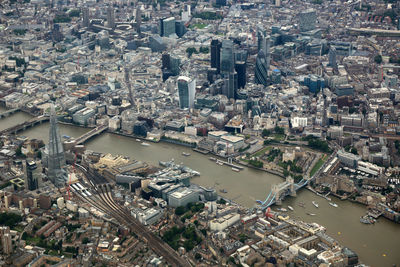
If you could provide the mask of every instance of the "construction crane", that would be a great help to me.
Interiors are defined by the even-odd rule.
[[[129,67],[125,67],[124,69],[125,73],[125,82],[128,88],[129,98],[132,108],[134,104],[134,100],[131,87],[130,78],[130,69]]]

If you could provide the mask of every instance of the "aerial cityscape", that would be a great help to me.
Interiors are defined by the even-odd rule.
[[[299,266],[340,267],[349,266],[400,267],[400,2],[396,0],[209,0],[2,0],[0,4],[0,266],[233,266]]]

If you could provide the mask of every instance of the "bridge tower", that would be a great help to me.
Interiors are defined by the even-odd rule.
[[[275,198],[275,204],[277,205],[281,205],[282,203],[280,197],[280,195],[279,184],[273,184],[271,188],[272,193],[272,196],[276,197]]]
[[[289,186],[290,196],[295,197],[296,195],[296,191],[294,185],[294,179],[289,175],[290,176],[286,177],[286,182]]]

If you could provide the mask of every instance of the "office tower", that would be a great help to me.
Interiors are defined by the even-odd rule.
[[[171,37],[169,36],[175,34],[175,18],[173,17],[168,18],[160,19],[160,36],[165,37]]]
[[[90,21],[89,8],[87,7],[83,7],[82,10],[83,27],[89,27],[90,25]]]
[[[307,9],[299,13],[299,27],[301,32],[309,31],[315,29],[316,20],[317,18],[316,11],[313,9]]]
[[[175,31],[177,35],[179,38],[183,36],[187,31],[185,24],[186,23],[182,20],[179,20],[175,22]]]
[[[400,18],[398,19],[397,30],[400,30]]]
[[[170,69],[170,55],[167,53],[163,53],[162,56],[162,69]]]
[[[12,254],[13,251],[11,234],[10,233],[10,228],[7,226],[3,226],[1,227],[0,228],[1,242],[3,250],[3,254],[10,255],[8,254]]]
[[[223,40],[222,43],[221,58],[220,71],[223,72],[229,72],[229,73],[234,71],[234,59],[233,46],[233,42],[230,40]]]
[[[333,46],[331,46],[329,52],[328,56],[329,58],[329,64],[332,68],[336,69],[337,67],[336,56],[337,52],[336,54],[336,48]]]
[[[234,72],[227,72],[223,74],[224,78],[224,83],[222,93],[223,95],[227,96],[228,99],[232,99],[230,98],[236,99],[238,86],[238,76],[237,72],[233,71]]]
[[[34,160],[27,160],[24,162],[24,166],[26,178],[26,188],[31,191],[34,190],[38,189],[38,179],[37,166]]]
[[[242,61],[246,62],[247,61],[247,57],[248,53],[246,50],[242,49],[238,50],[236,50],[234,54],[235,58],[235,62],[238,61]]]
[[[266,45],[265,43],[266,31],[265,29],[259,26],[258,28],[257,26],[257,37],[258,51],[262,50],[265,51]]]
[[[57,119],[54,104],[51,107],[50,121],[49,138],[49,142],[46,148],[47,160],[48,173],[48,177],[57,187],[61,187],[65,185],[65,173],[63,169],[65,162],[63,147],[59,131],[57,125]]]
[[[221,72],[220,71],[220,63],[221,49],[222,43],[218,40],[215,39],[211,41],[211,68],[213,68],[217,69],[217,73]]]
[[[179,103],[181,109],[186,108],[194,108],[195,90],[196,83],[195,79],[192,79],[184,76],[180,76],[177,81],[178,85]]]
[[[237,73],[238,81],[238,88],[244,88],[246,84],[246,62],[244,61],[237,61],[235,64],[235,69]]]
[[[264,84],[262,85],[267,86],[269,81],[268,80],[268,67],[267,60],[265,54],[263,50],[260,50],[258,54],[256,59],[255,74],[255,83],[260,84]]]
[[[180,58],[172,56],[170,56],[170,70],[173,75],[176,76],[180,74],[180,68],[181,62]]]
[[[114,9],[112,5],[110,5],[109,7],[108,5],[107,14],[107,19],[108,27],[112,29],[115,29],[115,18]]]
[[[141,24],[141,18],[142,20],[141,10],[140,6],[137,6],[136,11],[136,19],[135,17],[136,23],[136,31],[139,35],[141,32],[140,28]]]

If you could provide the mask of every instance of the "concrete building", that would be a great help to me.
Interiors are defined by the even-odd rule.
[[[82,125],[88,125],[88,119],[95,116],[96,112],[94,109],[89,108],[85,108],[83,109],[82,109],[73,114],[73,122]]]
[[[343,165],[356,169],[358,165],[358,161],[362,160],[361,159],[361,157],[357,155],[343,151],[344,150],[339,150],[337,154],[338,158]]]
[[[299,27],[301,32],[310,31],[316,28],[315,27],[317,17],[316,10],[312,9],[307,9],[305,10],[300,12],[299,15]]]
[[[168,202],[169,206],[174,207],[185,206],[189,203],[193,203],[198,201],[199,200],[199,196],[198,192],[193,191],[187,188],[180,188],[180,189],[168,195]]]
[[[237,213],[231,213],[233,214],[228,214],[224,216],[214,219],[209,222],[209,226],[211,231],[223,231],[234,224],[240,221],[240,215]]]
[[[174,17],[170,17],[168,18],[160,19],[160,36],[165,37],[169,37],[174,34],[175,34],[175,19]]]

